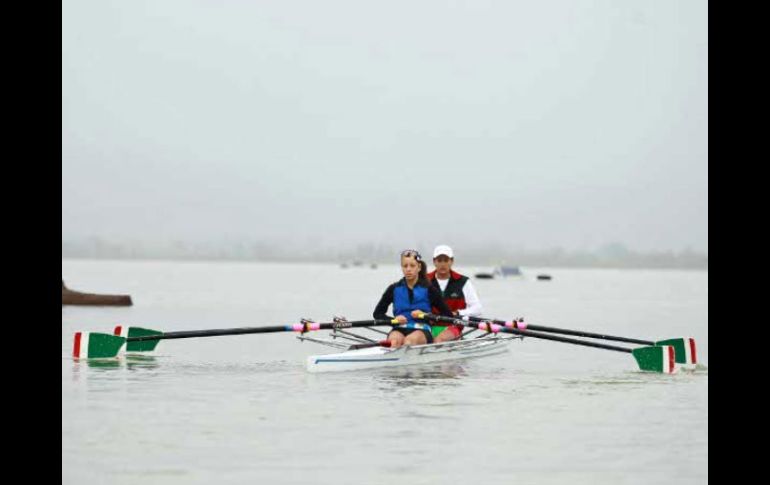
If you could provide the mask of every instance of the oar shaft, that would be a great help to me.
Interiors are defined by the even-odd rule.
[[[616,351],[628,353],[632,353],[632,350],[627,348],[592,342],[588,342],[580,340],[557,336],[545,333],[533,332],[529,330],[524,330],[506,327],[498,325],[497,331],[530,337],[567,343],[584,346]],[[441,316],[431,315],[425,314],[427,318],[441,322],[457,324],[485,330],[485,322],[469,322],[464,320]]]
[[[151,335],[126,338],[127,342],[149,341],[152,340],[175,339],[249,334],[272,333],[295,331],[297,332],[319,330],[330,330],[336,328],[344,328],[367,327],[383,325],[393,325],[392,320],[364,320],[362,321],[326,323],[318,323],[296,324],[274,326],[258,327],[245,327],[237,328],[165,332],[158,335]]]
[[[348,350],[352,350],[361,349],[375,347],[391,347],[391,341],[387,340],[381,340],[381,341],[369,343],[351,345]]]
[[[645,345],[654,345],[656,342],[650,341],[602,334],[577,330],[564,329],[551,327],[527,324],[526,329],[552,333],[556,333],[581,337],[600,339]],[[490,321],[497,324],[503,325],[507,322],[494,319],[490,320],[477,317],[469,317],[471,321],[478,322]]]
[[[533,332],[528,330],[524,330],[505,328],[501,328],[500,331],[525,336],[560,342],[603,349],[623,352],[628,353],[632,353],[632,349],[610,345],[573,339],[545,333]]]

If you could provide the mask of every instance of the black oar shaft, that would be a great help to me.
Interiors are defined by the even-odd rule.
[[[592,342],[588,342],[580,340],[543,333],[535,332],[528,330],[514,329],[505,327],[501,325],[499,331],[524,336],[573,344],[622,352],[629,353],[633,351],[627,348]],[[484,323],[468,322],[463,320],[440,316],[426,314],[426,317],[440,322],[451,323],[467,326],[474,328],[478,328],[483,331],[484,329],[478,327]]]
[[[175,331],[167,332],[157,335],[151,335],[127,338],[126,342],[148,341],[155,340],[221,336],[250,334],[271,333],[297,331],[293,325],[281,325],[277,326],[253,327],[184,331]],[[344,328],[367,327],[381,325],[392,325],[392,320],[364,320],[362,321],[323,323],[318,324],[318,330],[331,330],[337,328]],[[309,328],[306,330],[313,330]]]
[[[615,341],[645,345],[654,345],[656,342],[631,338],[615,336],[577,330],[563,329],[559,328],[527,324],[526,329],[554,333],[590,338],[601,339]],[[490,320],[477,317],[470,317],[471,321],[480,322],[490,321],[494,323],[504,325],[506,322],[499,320]]]
[[[584,341],[545,333],[534,332],[529,330],[524,330],[505,328],[501,328],[500,331],[519,335],[573,344],[622,352],[630,353],[633,351],[627,348],[593,342]]]

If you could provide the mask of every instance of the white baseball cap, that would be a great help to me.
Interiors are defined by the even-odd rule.
[[[435,258],[439,256],[440,255],[445,255],[451,258],[453,258],[453,252],[452,248],[446,245],[438,245],[434,250],[433,254],[433,258]]]

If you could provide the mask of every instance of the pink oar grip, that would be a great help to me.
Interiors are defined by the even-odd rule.
[[[479,324],[478,328],[482,330],[486,330],[489,331],[493,333],[498,333],[502,327],[500,325],[492,323],[491,324],[487,322],[483,322]]]

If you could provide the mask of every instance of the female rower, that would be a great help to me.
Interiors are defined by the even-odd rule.
[[[400,324],[389,333],[388,339],[391,343],[391,348],[397,348],[403,345],[420,345],[434,342],[430,325],[426,322],[418,322],[414,320],[421,312],[430,313],[432,307],[438,308],[440,315],[452,317],[452,312],[443,299],[439,290],[432,286],[426,277],[426,266],[419,252],[415,250],[405,250],[400,255],[401,267],[404,277],[400,280],[388,286],[376,307],[373,313],[374,319],[392,319],[386,315],[389,305],[393,304],[393,313]]]

